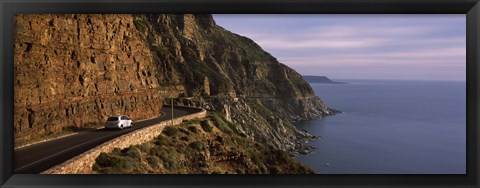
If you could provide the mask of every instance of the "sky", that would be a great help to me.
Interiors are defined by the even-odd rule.
[[[334,79],[371,79],[416,80],[466,80],[466,16],[462,14],[436,15],[315,15],[278,15],[214,14],[214,18],[217,24],[226,29],[249,38],[253,40],[282,63],[294,69],[302,75],[310,75],[327,76]]]

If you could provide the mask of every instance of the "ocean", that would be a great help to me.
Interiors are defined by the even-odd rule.
[[[319,174],[466,174],[466,81],[398,81],[376,80],[335,80],[349,84],[311,84],[316,94],[330,107],[344,112],[320,119],[296,122],[297,128],[306,130],[315,135],[322,136],[322,139],[312,141],[306,144],[317,148],[312,153],[305,155],[299,155],[295,158],[304,164],[313,168]]]

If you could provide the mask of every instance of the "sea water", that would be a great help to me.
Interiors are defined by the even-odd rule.
[[[298,128],[323,137],[307,144],[318,148],[308,155],[297,155],[297,160],[313,168],[318,174],[466,174],[466,81],[398,81],[364,80],[339,80],[348,84],[310,84],[315,92],[329,107],[337,109],[344,113],[319,119],[294,123]]]

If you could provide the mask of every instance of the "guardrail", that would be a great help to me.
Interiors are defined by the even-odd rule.
[[[106,142],[87,151],[77,156],[51,168],[41,173],[42,174],[92,174],[92,167],[95,162],[95,159],[103,152],[111,152],[114,148],[118,148],[122,149],[127,148],[131,145],[135,145],[144,143],[153,139],[157,136],[161,134],[163,130],[166,126],[172,125],[171,119],[167,121],[163,121],[157,124],[142,128],[123,135]],[[198,112],[181,117],[177,117],[173,119],[173,125],[177,125],[181,123],[186,120],[190,120],[198,118],[205,118],[207,114],[206,110],[197,107],[175,106],[177,108],[192,110],[198,110]],[[165,104],[164,107],[168,107]]]

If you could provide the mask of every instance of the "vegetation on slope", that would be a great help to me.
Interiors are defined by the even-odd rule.
[[[276,149],[269,145],[257,142],[240,132],[220,115],[214,112],[209,114],[207,119],[201,120],[195,120],[182,123],[181,125],[166,127],[162,134],[153,140],[144,144],[131,146],[123,150],[117,149],[110,153],[102,153],[96,160],[93,169],[96,173],[117,174],[143,174],[147,173],[170,174],[310,174],[315,172],[312,169],[301,164],[293,159],[287,152]]]

